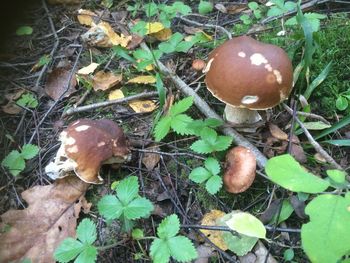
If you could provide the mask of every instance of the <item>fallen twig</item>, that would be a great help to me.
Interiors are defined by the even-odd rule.
[[[239,236],[239,233],[226,226],[221,226],[203,225],[195,225],[183,224],[179,227],[186,228],[201,229],[219,231],[223,231],[230,232],[234,235]],[[275,227],[267,225],[265,225],[265,227],[268,231],[272,231],[274,229],[281,232],[298,233],[302,232],[301,231],[300,229],[288,228]]]
[[[307,118],[316,119],[321,121],[325,123],[326,124],[330,124],[325,118],[321,116],[316,114],[304,112],[298,111],[295,113],[300,116],[303,116]],[[293,113],[293,110],[287,105],[283,103],[283,107],[291,114]]]

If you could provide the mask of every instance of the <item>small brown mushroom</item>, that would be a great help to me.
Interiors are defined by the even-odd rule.
[[[121,128],[114,122],[106,119],[100,120],[96,120],[80,119],[69,125],[60,135],[61,146],[58,151],[54,161],[49,164],[45,169],[46,173],[53,179],[64,177],[68,172],[73,170],[79,178],[88,183],[97,184],[104,182],[99,173],[100,167],[104,164],[108,164],[121,163],[130,159],[130,151],[128,147],[128,142]]]
[[[254,154],[248,149],[242,146],[238,146],[233,148],[227,153],[226,157],[225,172],[223,178],[225,188],[228,192],[233,193],[239,193],[243,192],[249,188],[253,182],[255,178],[256,170],[256,159]]]

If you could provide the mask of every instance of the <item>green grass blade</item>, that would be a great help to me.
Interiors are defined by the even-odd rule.
[[[322,71],[312,82],[308,87],[304,93],[304,97],[308,100],[314,90],[316,88],[325,80],[329,73],[332,67],[332,62],[329,62],[325,68]]]
[[[350,146],[350,139],[340,139],[336,140],[330,140],[325,141],[323,142],[327,143],[338,146]]]
[[[320,134],[315,137],[316,140],[321,138],[340,129],[345,126],[350,124],[350,115],[348,115],[338,122],[331,127],[327,129],[326,129],[320,133]]]

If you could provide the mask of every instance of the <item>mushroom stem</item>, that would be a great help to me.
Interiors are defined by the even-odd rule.
[[[226,106],[224,112],[224,119],[228,122],[234,124],[253,124],[263,119],[261,117],[257,110],[252,110],[245,108],[236,107],[226,104]]]

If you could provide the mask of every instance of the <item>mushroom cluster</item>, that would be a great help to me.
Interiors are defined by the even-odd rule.
[[[262,119],[256,110],[263,110],[275,106],[288,97],[292,89],[293,83],[293,70],[291,62],[284,50],[277,46],[269,44],[262,43],[248,36],[240,36],[227,41],[212,51],[209,56],[206,68],[202,71],[206,74],[205,80],[208,90],[217,98],[226,104],[224,118],[229,122],[236,124],[252,124]]]
[[[127,140],[122,130],[117,124],[110,120],[103,119],[99,120],[80,119],[69,125],[65,130],[61,132],[60,137],[61,145],[53,161],[45,167],[45,171],[48,176],[53,179],[61,178],[67,175],[69,171],[74,171],[79,178],[87,183],[98,184],[102,183],[103,181],[99,174],[100,167],[104,164],[122,163],[129,160],[131,156]]]

